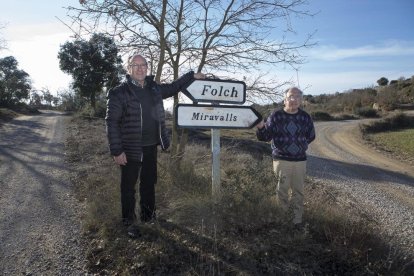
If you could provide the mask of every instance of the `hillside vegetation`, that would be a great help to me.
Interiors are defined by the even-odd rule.
[[[305,97],[304,107],[311,112],[323,111],[334,115],[344,113],[358,115],[364,115],[364,112],[371,109],[380,112],[385,112],[397,109],[406,109],[410,108],[414,109],[414,76],[408,79],[400,78],[399,80],[391,81],[389,85],[377,86],[377,87],[358,89],[354,89],[341,93],[338,92],[330,95],[324,94],[316,96],[309,95]]]
[[[383,85],[367,88],[353,89],[343,92],[337,92],[332,94],[310,95],[304,95],[304,99],[303,108],[311,114],[314,120],[329,120],[354,119],[362,117],[375,117],[386,116],[388,112],[395,110],[405,110],[410,109],[414,110],[414,75],[410,78],[406,78],[402,77],[398,80],[392,80],[388,85],[388,80],[386,83],[377,81]],[[261,106],[255,105],[253,106],[265,116],[268,116],[273,109],[281,105],[281,103]]]

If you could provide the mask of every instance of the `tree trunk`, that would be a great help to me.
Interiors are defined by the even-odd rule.
[[[96,110],[96,104],[95,93],[93,92],[92,91],[90,97],[90,101],[91,107],[92,107],[95,112]]]
[[[178,131],[176,124],[174,123],[175,119],[173,119],[172,130],[172,135],[171,152],[171,156],[173,159],[177,155],[178,149],[179,134]],[[175,108],[178,103],[178,95],[176,95],[174,96],[173,113],[173,118],[176,118],[177,114],[175,112]]]
[[[179,166],[181,160],[182,160],[188,140],[188,131],[187,129],[183,129],[179,130],[175,124],[173,122],[172,130],[172,134],[171,153],[171,157],[174,158],[175,162]],[[174,109],[173,118],[178,115],[175,112],[175,107],[178,103],[178,96],[174,96]]]

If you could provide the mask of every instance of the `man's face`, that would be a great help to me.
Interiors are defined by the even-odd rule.
[[[301,92],[296,89],[290,89],[286,95],[285,102],[284,100],[286,109],[290,110],[291,111],[297,111],[300,106],[302,102],[302,96]]]
[[[131,61],[128,67],[128,71],[132,79],[140,83],[143,83],[147,74],[147,63],[145,59],[143,57],[139,56],[135,56]]]

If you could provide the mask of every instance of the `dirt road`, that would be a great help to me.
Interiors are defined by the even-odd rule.
[[[371,164],[376,167],[414,177],[414,167],[411,165],[386,156],[382,153],[368,146],[362,140],[361,135],[358,130],[358,125],[365,121],[355,120],[354,121],[332,122],[321,122],[316,124],[318,138],[311,147],[318,155],[334,160],[348,162],[356,164]]]
[[[326,183],[336,189],[340,189],[349,195],[347,201],[351,201],[356,206],[366,213],[366,217],[375,221],[379,227],[395,246],[395,251],[406,250],[414,253],[414,166],[388,157],[363,143],[358,130],[358,125],[362,121],[325,122],[315,123],[317,138],[311,145],[309,152],[308,175],[318,181]]]
[[[64,145],[65,123],[68,117],[54,111],[43,111],[41,115],[20,117],[0,126],[0,269],[0,275],[79,275],[83,273],[84,261],[84,255],[79,245],[81,241],[79,212],[80,208],[75,200],[64,162]]]

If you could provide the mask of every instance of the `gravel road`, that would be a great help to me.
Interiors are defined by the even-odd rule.
[[[315,180],[331,185],[335,189],[340,189],[348,195],[345,201],[350,202],[364,213],[366,218],[373,220],[377,223],[379,229],[393,246],[390,249],[390,254],[402,254],[406,256],[414,253],[414,167],[409,164],[392,159],[364,144],[358,131],[358,125],[362,121],[343,121],[339,122],[319,122],[315,123],[317,138],[311,145],[309,152],[308,175]]]
[[[80,245],[82,241],[80,219],[81,208],[74,197],[64,161],[64,150],[63,146],[67,117],[58,112],[48,111],[43,111],[41,115],[20,117],[0,126],[0,271],[0,275],[84,275],[85,259]]]

